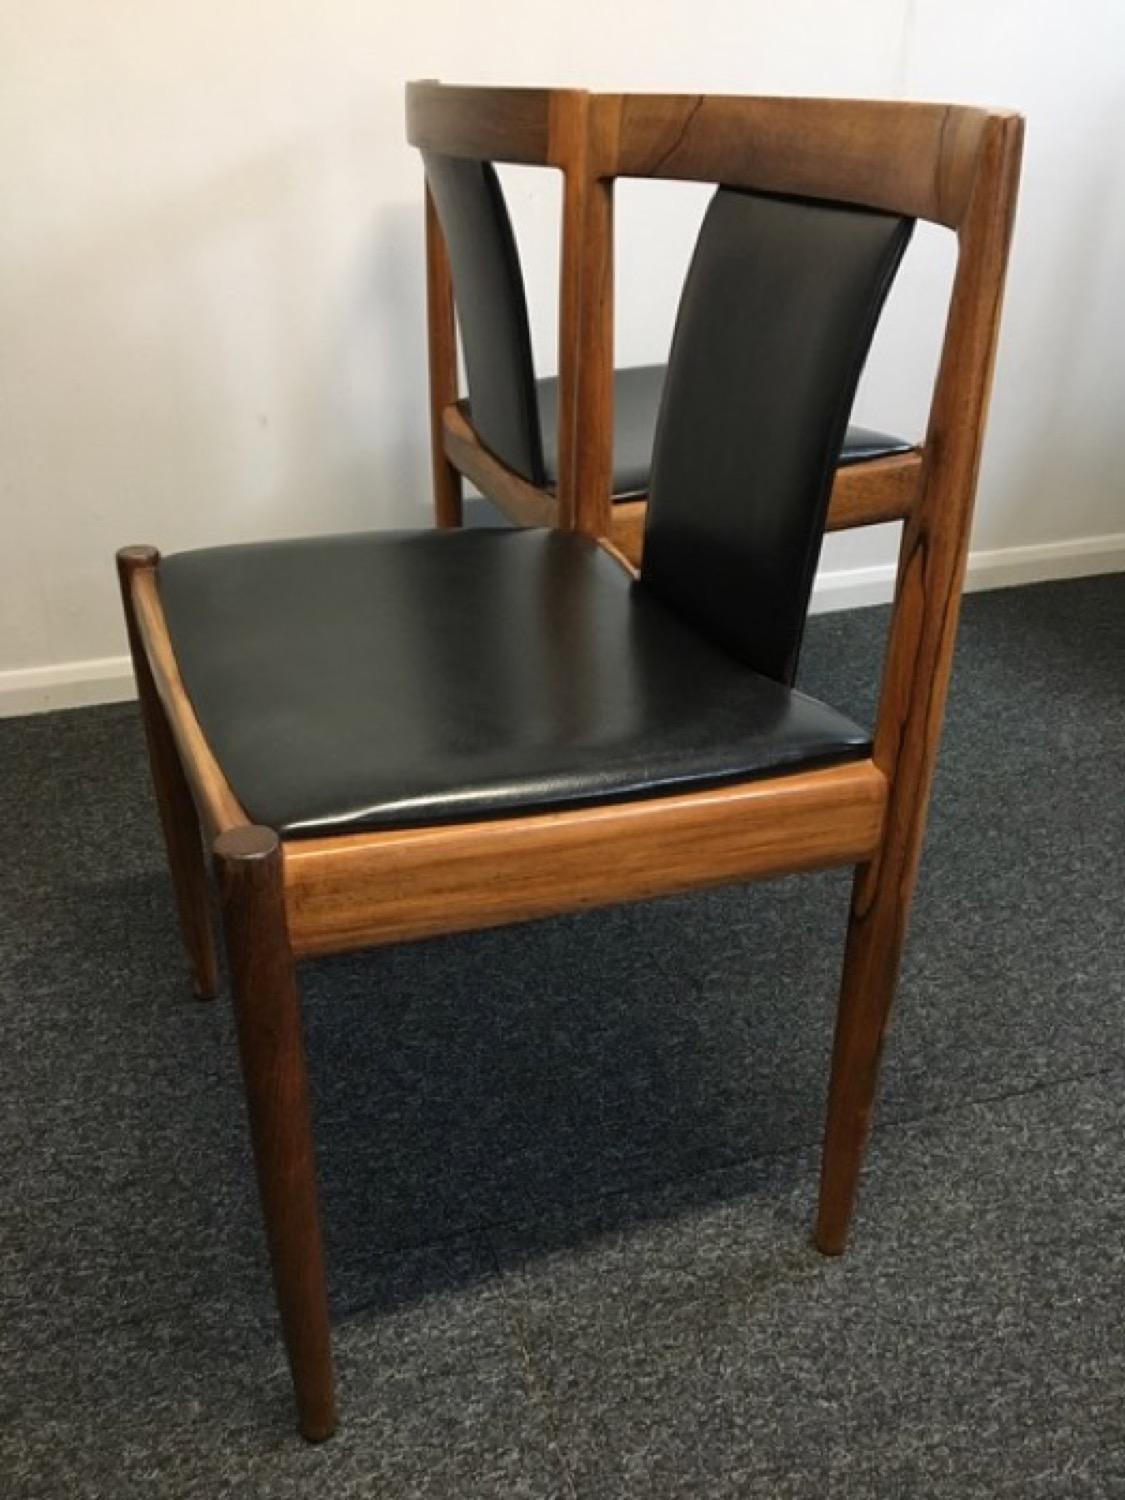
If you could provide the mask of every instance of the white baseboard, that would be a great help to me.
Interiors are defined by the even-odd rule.
[[[0,718],[128,700],[136,695],[129,657],[121,656],[65,662],[49,666],[0,671]],[[1106,536],[970,553],[966,584],[968,590],[988,590],[1036,582],[1125,571],[1125,532]],[[891,563],[863,568],[829,570],[818,576],[810,608],[814,614],[888,603],[893,595],[895,566]]]
[[[10,717],[47,711],[123,701],[136,696],[131,662],[128,656],[123,656],[79,660],[41,667],[31,667],[0,672],[0,717]]]
[[[965,585],[966,591],[984,591],[1031,583],[1125,571],[1125,532],[1103,536],[970,553]],[[826,571],[817,577],[810,612],[822,613],[888,603],[893,599],[896,565],[892,563],[867,567]]]

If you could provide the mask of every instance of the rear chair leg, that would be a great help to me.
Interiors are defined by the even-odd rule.
[[[443,454],[435,451],[433,462],[436,525],[442,529],[455,529],[463,526],[463,495],[462,476]]]
[[[184,946],[190,963],[194,992],[201,999],[213,999],[219,987],[210,913],[208,884],[198,816],[168,722],[151,674],[137,624],[132,598],[132,579],[135,572],[158,567],[160,554],[155,548],[141,546],[124,548],[116,555],[130,648],[147,743],[150,767],[157,800]]]
[[[215,849],[246,1099],[262,1207],[281,1322],[288,1353],[301,1434],[312,1442],[330,1437],[336,1424],[327,1296],[319,1216],[307,1076],[298,987],[286,923],[280,841],[272,830],[248,825],[220,834]]]
[[[912,871],[907,879],[892,860],[858,866],[854,883],[832,1062],[818,1214],[815,1236],[817,1247],[827,1255],[840,1255],[845,1249],[874,1108],[881,1055],[895,993],[914,880]]]
[[[442,529],[459,528],[463,525],[463,486],[461,474],[449,461],[444,449],[444,412],[458,397],[457,339],[452,277],[448,251],[433,199],[427,186],[425,197],[425,223],[428,347],[430,395],[431,448],[436,526]]]

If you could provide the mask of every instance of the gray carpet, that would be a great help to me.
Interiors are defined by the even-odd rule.
[[[847,875],[805,877],[307,965],[305,983],[342,1406],[339,1437],[314,1450],[296,1438],[254,1198],[228,1006],[188,1000],[134,709],[128,705],[1,722],[3,1080],[0,1101],[5,1167],[0,1305],[0,1494],[12,1497],[704,1497],[1125,1496],[1125,939],[1125,576],[973,596],[968,600],[931,832],[853,1250],[829,1263],[809,1247],[830,1026],[847,902]],[[886,612],[875,609],[811,621],[802,684],[869,717]]]

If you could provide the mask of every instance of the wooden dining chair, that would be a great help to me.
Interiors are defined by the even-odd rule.
[[[551,91],[547,131],[507,135],[508,155],[498,153],[496,123],[519,106],[520,90],[468,89],[427,82],[412,86],[409,136],[423,151],[426,186],[427,313],[435,517],[440,526],[459,526],[465,518],[462,479],[469,479],[506,519],[521,525],[554,525],[573,510],[573,466],[566,446],[574,429],[574,403],[581,362],[572,269],[586,233],[580,205],[588,184],[588,94],[570,90]],[[559,375],[536,379],[520,256],[494,162],[511,161],[559,168],[563,181],[562,293],[559,311]],[[653,446],[667,366],[656,364],[616,368],[605,410],[612,435],[607,533],[632,562],[640,563]],[[832,529],[865,521],[902,519],[920,474],[921,454],[916,444],[885,433],[849,424],[844,434],[828,526]],[[468,397],[459,397],[457,323],[468,381]]]
[[[845,1247],[920,849],[948,679],[1016,189],[1023,123],[1014,115],[928,104],[604,95],[587,99],[589,178],[573,275],[589,368],[577,398],[579,431],[599,425],[613,375],[609,211],[615,177],[673,175],[717,183],[684,288],[655,444],[643,566],[638,576],[601,532],[609,487],[578,488],[565,528],[370,533],[213,548],[163,557],[144,546],[117,555],[129,638],[182,929],[198,995],[216,993],[205,852],[217,869],[251,1136],[280,1315],[304,1437],[327,1438],[336,1420],[297,959],[839,864],[856,866],[831,1075],[816,1243],[829,1255]],[[953,228],[960,251],[919,483],[905,524],[882,696],[874,734],[791,687],[839,446],[875,321],[917,217]],[[531,90],[511,94],[488,127],[487,156],[549,151],[555,96]],[[577,445],[570,456],[604,478],[609,444]],[[428,150],[451,146],[429,115]]]

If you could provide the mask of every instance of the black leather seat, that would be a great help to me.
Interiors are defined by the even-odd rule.
[[[645,497],[649,492],[654,439],[666,371],[665,365],[617,368],[614,380],[614,441],[613,500],[618,502]],[[553,489],[558,477],[558,382],[556,376],[537,380],[536,388],[546,484]],[[911,451],[913,445],[899,437],[858,426],[848,426],[838,463],[844,466]]]
[[[870,751],[868,734],[832,709],[752,670],[685,623],[583,536],[545,531],[497,530],[366,534],[213,549],[166,556],[160,566],[160,588],[177,659],[203,731],[249,817],[290,837],[450,822],[672,793],[863,756]]]
[[[655,430],[666,373],[665,365],[617,368],[614,380],[614,432],[613,501],[618,502],[644,498],[649,492]],[[558,379],[552,376],[535,381],[546,487],[554,489],[558,475]],[[912,451],[912,444],[901,438],[862,426],[848,425],[838,463],[845,466]],[[467,419],[471,419],[471,404],[467,398],[457,404]]]

